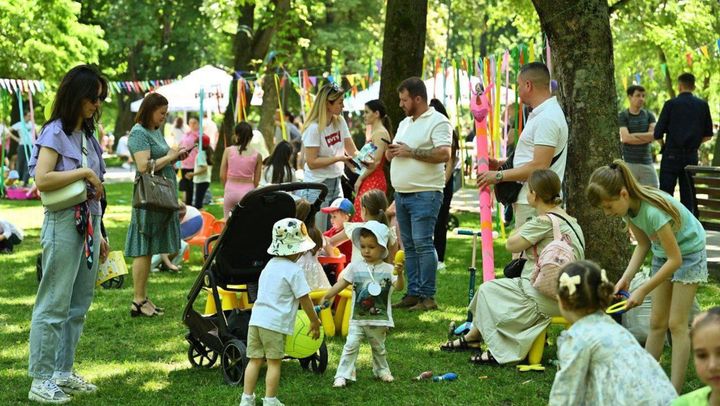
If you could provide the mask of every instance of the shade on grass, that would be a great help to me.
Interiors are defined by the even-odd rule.
[[[363,405],[546,404],[555,370],[550,364],[544,373],[517,373],[513,367],[479,367],[468,363],[469,353],[439,352],[438,347],[446,338],[448,324],[451,320],[462,321],[466,315],[471,239],[451,236],[448,240],[446,262],[448,269],[439,273],[437,298],[441,310],[417,314],[397,310],[394,315],[396,325],[387,338],[389,364],[397,382],[386,384],[372,378],[370,348],[364,343],[358,362],[358,382],[342,390],[330,388],[344,342],[342,336],[328,339],[329,365],[324,375],[315,375],[301,369],[297,360],[283,363],[280,399],[287,404],[346,405]],[[166,309],[164,317],[131,319],[129,313],[133,285],[129,276],[121,290],[97,290],[77,353],[76,369],[99,386],[99,394],[77,397],[72,403],[93,405],[106,404],[148,405],[237,404],[242,389],[225,385],[218,367],[207,370],[193,369],[187,359],[186,329],[180,320],[188,291],[201,266],[200,251],[195,249],[189,264],[185,264],[180,274],[154,273],[150,277],[149,292],[154,301]],[[39,230],[43,216],[39,202],[19,202],[2,200],[0,204],[0,216],[11,219],[26,228],[27,238],[12,256],[0,256],[0,381],[3,389],[0,393],[0,405],[25,403],[30,380],[26,375],[30,318],[37,285],[35,278],[35,259],[39,251]],[[130,216],[131,183],[108,184],[109,208],[105,219],[113,249],[122,249]],[[437,374],[454,371],[460,377],[454,382],[414,382],[410,379],[426,370],[432,370]],[[700,295],[702,307],[718,304],[719,290],[716,285],[701,288]],[[509,257],[503,248],[504,241],[496,239],[496,269],[499,273]],[[460,214],[461,226],[477,228],[478,220],[473,214]],[[690,366],[686,391],[701,386]],[[555,357],[555,346],[549,346],[543,358],[546,364]],[[222,205],[214,204],[207,209],[217,216],[222,216]],[[265,386],[261,377],[256,393],[261,397]],[[222,195],[219,185],[213,183],[213,192],[217,198]],[[668,370],[669,350],[665,351],[663,366]]]

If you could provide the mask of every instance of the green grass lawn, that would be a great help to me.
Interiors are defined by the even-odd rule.
[[[358,382],[341,391],[330,387],[344,341],[342,337],[328,338],[329,364],[324,376],[303,371],[297,361],[284,362],[279,398],[287,404],[348,405],[370,404],[374,405],[545,404],[552,384],[555,368],[549,365],[546,372],[517,373],[514,367],[477,367],[468,362],[469,353],[447,353],[438,351],[438,345],[446,339],[448,322],[461,321],[466,315],[471,239],[452,236],[448,241],[446,261],[448,269],[438,274],[438,299],[440,310],[420,314],[397,311],[394,315],[396,326],[387,339],[390,366],[397,381],[389,385],[372,379],[370,348],[364,345],[358,361]],[[75,397],[74,404],[188,405],[238,404],[242,388],[224,385],[219,367],[206,370],[192,368],[187,359],[186,329],[180,320],[189,289],[202,265],[199,250],[194,249],[190,261],[179,274],[155,273],[150,276],[149,291],[154,301],[166,309],[164,317],[131,319],[129,313],[133,283],[128,275],[121,290],[97,290],[77,352],[76,369],[100,387],[96,395]],[[0,257],[0,368],[0,405],[25,403],[30,382],[27,376],[28,338],[31,313],[37,286],[35,275],[35,259],[39,251],[39,229],[43,216],[39,201],[23,202],[0,200],[0,217],[7,218],[25,228],[27,237],[12,256]],[[122,251],[129,219],[132,185],[120,183],[106,186],[110,203],[106,218],[112,249]],[[436,373],[455,372],[460,376],[456,382],[414,382],[410,379],[426,369]],[[718,304],[719,290],[716,284],[702,288],[699,295],[702,307]],[[495,243],[496,272],[510,259],[503,248],[504,240],[498,238]],[[478,219],[470,213],[459,213],[461,227],[477,227]],[[685,390],[701,387],[691,366]],[[543,362],[547,364],[555,357],[555,346],[546,348]],[[216,204],[208,208],[215,216],[222,216],[222,205]],[[213,184],[213,192],[216,197],[222,195],[219,185]],[[260,381],[257,393],[261,398],[265,385]],[[669,353],[667,349],[663,366],[668,369]]]

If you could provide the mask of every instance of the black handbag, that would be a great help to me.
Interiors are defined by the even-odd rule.
[[[523,185],[523,183],[512,181],[506,181],[495,184],[494,188],[495,198],[501,203],[506,206],[516,202]],[[514,150],[508,157],[506,161],[498,169],[498,171],[508,170],[513,168]],[[562,151],[551,160],[550,167],[557,161],[564,151],[564,147]]]
[[[524,266],[528,258],[519,257],[512,260],[504,267],[503,273],[506,278],[516,278],[521,276]]]
[[[150,163],[151,169],[149,173],[138,173],[135,179],[133,201],[133,207],[136,208],[157,211],[175,211],[179,209],[179,205],[177,200],[174,183],[170,180],[161,175],[155,175],[155,161],[151,159]]]
[[[498,182],[494,187],[495,198],[501,203],[506,206],[516,202],[518,198],[519,193],[522,188],[522,183],[514,181]],[[507,158],[505,162],[498,169],[498,171],[505,171],[513,168],[514,150]]]

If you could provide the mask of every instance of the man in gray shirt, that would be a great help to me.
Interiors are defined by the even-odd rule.
[[[658,177],[653,162],[651,148],[651,144],[654,140],[653,132],[656,120],[653,114],[643,108],[645,101],[645,89],[638,85],[629,86],[627,91],[630,107],[619,114],[618,118],[623,157],[631,171],[640,184],[657,188],[659,184]]]

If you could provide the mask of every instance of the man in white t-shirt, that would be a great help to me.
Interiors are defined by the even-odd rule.
[[[399,125],[393,144],[389,145],[385,156],[391,163],[391,182],[396,191],[395,196],[396,211],[406,258],[405,264],[408,282],[407,295],[395,307],[413,310],[430,310],[438,308],[434,298],[436,290],[437,255],[433,243],[434,230],[439,210],[443,200],[443,191],[445,184],[445,163],[449,161],[451,154],[452,129],[449,120],[433,108],[428,106],[427,91],[422,80],[416,77],[412,77],[402,82],[398,88],[401,107],[407,116]]]
[[[513,205],[515,216],[515,229],[519,229],[526,220],[536,214],[534,209],[529,205],[527,199],[528,187],[526,181],[535,170],[548,168],[555,172],[562,182],[564,177],[567,155],[568,129],[565,116],[555,96],[551,95],[549,70],[545,64],[538,62],[533,62],[523,66],[518,76],[518,90],[521,101],[533,109],[520,136],[515,152],[512,169],[500,171],[492,170],[478,173],[478,187],[504,182],[514,181],[524,183],[516,201]],[[496,169],[504,162],[490,159],[490,169]]]

